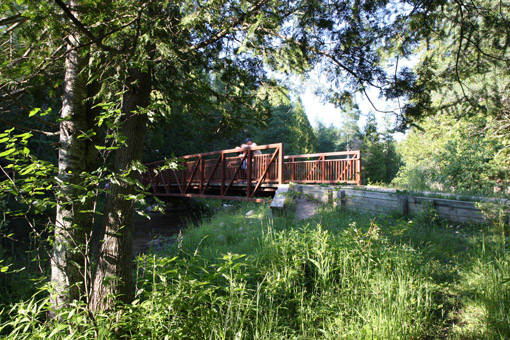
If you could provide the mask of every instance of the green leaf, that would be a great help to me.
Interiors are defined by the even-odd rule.
[[[17,135],[15,135],[15,137],[20,138],[23,140],[26,140],[32,137],[33,135],[32,133],[28,132],[25,133]]]
[[[31,117],[35,115],[39,112],[40,112],[41,109],[39,108],[35,108],[31,110],[29,114],[29,117]]]
[[[47,110],[40,114],[41,117],[45,116],[52,112],[52,110],[53,109],[49,108]]]
[[[66,329],[67,326],[64,324],[58,324],[48,336],[48,338],[51,338],[59,332],[65,329]]]
[[[141,210],[135,210],[136,213],[150,220],[151,219],[150,215],[148,215],[145,211]]]
[[[12,149],[9,149],[1,153],[0,152],[0,157],[5,157],[15,152],[17,150],[14,148],[10,148]]]
[[[31,164],[26,167],[22,170],[20,172],[21,175],[25,175],[32,172],[36,169],[36,164],[34,163],[32,164]]]

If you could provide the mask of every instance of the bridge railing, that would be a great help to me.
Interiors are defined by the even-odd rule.
[[[298,183],[348,183],[361,185],[361,153],[358,149],[354,151],[336,152],[285,156],[285,177],[286,181]]]
[[[158,171],[158,167],[164,164],[164,160],[147,164],[148,170],[142,177],[142,183],[146,184],[150,183],[153,193],[158,196],[188,196],[239,199],[239,196],[229,196],[233,190],[241,188],[246,190],[246,198],[253,199],[256,192],[262,188],[263,184],[284,184],[283,167],[283,143],[253,147],[247,150],[239,149],[231,149],[191,155],[180,157],[182,159],[181,168],[177,170],[169,169]],[[258,151],[265,153],[257,155]]]
[[[182,161],[179,169],[173,169],[157,170],[163,165],[164,161],[155,162],[147,164],[148,169],[142,176],[142,183],[151,185],[151,189],[156,196],[212,197],[219,198],[240,199],[239,195],[234,197],[234,191],[244,190],[246,194],[243,199],[254,199],[255,194],[259,191],[268,188],[273,188],[280,184],[291,182],[300,183],[346,183],[361,184],[361,156],[360,151],[337,152],[283,156],[283,143],[253,147],[247,150],[239,149],[231,149],[191,155],[180,157]]]

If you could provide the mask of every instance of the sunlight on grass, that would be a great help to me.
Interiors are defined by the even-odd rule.
[[[160,251],[146,254],[137,258],[136,281],[136,300],[130,305],[120,307],[124,312],[114,317],[110,313],[95,316],[93,331],[84,334],[100,334],[105,340],[119,335],[111,329],[127,329],[131,339],[488,339],[508,339],[510,335],[510,292],[509,287],[510,259],[500,234],[486,226],[470,225],[453,225],[438,221],[430,222],[428,213],[412,218],[393,216],[372,216],[327,208],[322,209],[319,215],[307,221],[297,221],[292,214],[271,217],[266,205],[241,204],[236,207],[218,208],[218,212],[198,225],[191,226]],[[47,323],[37,323],[29,320],[43,320],[47,301],[34,302],[25,319],[13,317],[19,330],[26,325],[30,325],[20,338],[29,339],[34,333],[45,334],[41,329],[49,329]],[[87,323],[86,313],[67,311],[74,316]],[[56,331],[52,338],[62,338],[68,330],[63,328]],[[29,310],[22,302],[23,311]],[[80,338],[76,332],[72,339]]]

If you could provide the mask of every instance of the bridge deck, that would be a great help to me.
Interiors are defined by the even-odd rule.
[[[142,176],[142,184],[151,184],[151,191],[156,196],[207,197],[230,199],[257,200],[255,197],[269,191],[275,191],[278,185],[291,182],[296,183],[332,184],[339,183],[361,184],[361,156],[360,151],[352,151],[283,156],[283,143],[253,147],[243,153],[238,149],[230,149],[180,157],[180,167],[171,169],[167,161],[160,161],[147,164],[148,169]]]

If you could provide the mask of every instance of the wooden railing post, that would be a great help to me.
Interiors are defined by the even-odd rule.
[[[295,158],[291,157],[293,158],[289,158],[291,159],[291,181],[294,182],[295,180],[295,170],[296,172],[295,165]]]
[[[221,182],[220,195],[223,196],[224,194],[226,175],[226,168],[225,155],[223,152],[221,155]]]
[[[362,176],[361,172],[362,170],[362,166],[361,161],[362,163],[361,156],[361,151],[359,151],[357,152],[356,171],[356,181],[358,185],[362,185]]]
[[[200,156],[198,160],[200,163],[200,179],[199,188],[199,192],[202,193],[203,186],[204,172],[204,162],[202,156]]]
[[[184,160],[183,165],[182,176],[182,181],[181,179],[182,187],[182,193],[184,193],[186,192],[186,188],[185,184],[187,183],[186,175],[187,169],[187,162],[185,161]]]
[[[251,191],[252,171],[252,151],[253,150],[249,149],[247,151],[247,197],[250,198],[251,196]]]
[[[321,155],[318,161],[322,163],[320,164],[321,174],[321,179],[323,183],[325,180],[325,165],[326,167],[325,160],[325,156],[323,155]]]
[[[278,150],[279,153],[278,158],[278,184],[284,184],[285,181],[284,176],[284,164],[283,143],[279,143]]]

